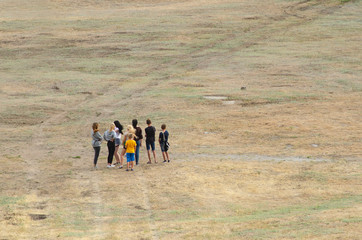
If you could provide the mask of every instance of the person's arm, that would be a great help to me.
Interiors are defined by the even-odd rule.
[[[139,140],[142,140],[143,139],[142,130],[143,129],[139,128]]]
[[[105,133],[104,131],[103,138],[106,142],[107,141],[106,134],[107,130]]]
[[[127,133],[123,134],[122,141],[122,145],[124,145],[126,140],[126,137],[128,133],[126,132]]]
[[[113,143],[116,137],[116,132],[114,131],[112,131],[112,138],[111,140]]]
[[[102,141],[102,137],[100,133],[98,132],[96,132],[95,137],[98,141]]]

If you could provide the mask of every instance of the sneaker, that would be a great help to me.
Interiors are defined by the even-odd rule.
[[[99,168],[96,166],[95,165],[93,169],[96,170]]]
[[[131,169],[131,171],[134,171],[134,169]]]
[[[122,169],[124,167],[121,165],[117,168]]]
[[[164,160],[163,163],[167,162],[168,161]]]
[[[126,171],[129,171],[129,169],[126,169]]]
[[[152,162],[147,162],[147,164],[152,164]]]
[[[170,160],[167,161],[170,162]]]
[[[116,166],[112,164],[113,165],[107,165],[107,168],[112,168]]]

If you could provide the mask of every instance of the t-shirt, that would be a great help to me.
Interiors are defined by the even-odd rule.
[[[140,127],[136,127],[135,130],[136,140],[140,140],[143,139],[142,130]]]
[[[160,142],[161,143],[168,142],[168,140],[169,134],[167,130],[163,133],[164,132],[160,132],[159,136]]]
[[[155,141],[155,134],[156,130],[155,127],[151,126],[150,126],[146,128],[145,127],[146,141],[147,142],[151,143]]]
[[[116,133],[113,129],[112,131],[106,130],[108,131],[104,132],[103,138],[107,141],[110,141],[116,138]]]
[[[137,145],[135,141],[133,140],[127,140],[125,145],[126,147],[126,153],[135,153],[135,149]]]
[[[116,134],[116,138],[121,139],[122,135],[119,131],[119,130],[116,126],[115,130]]]

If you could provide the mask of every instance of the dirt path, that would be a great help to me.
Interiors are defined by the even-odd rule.
[[[142,192],[142,197],[144,205],[146,211],[148,226],[151,233],[151,236],[153,240],[159,239],[158,235],[157,234],[155,223],[155,221],[153,217],[153,213],[152,206],[150,202],[149,195],[149,189],[147,181],[144,175],[144,170],[141,170],[141,171],[137,173],[137,178],[140,183],[141,188]]]

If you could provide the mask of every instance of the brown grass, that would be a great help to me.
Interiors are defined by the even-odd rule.
[[[359,43],[361,36],[361,3],[357,1],[229,1],[94,1],[0,1],[0,130],[3,136],[0,140],[0,238],[7,239],[309,239],[358,239],[361,234],[361,115],[361,56]],[[159,131],[161,123],[166,123],[171,134],[171,163],[146,165],[146,150],[141,149],[141,164],[134,173],[105,168],[107,148],[103,144],[98,171],[91,171],[93,150],[90,145],[91,122],[100,121],[102,132],[117,118],[126,126],[134,118],[138,118],[141,127],[145,128],[145,120],[150,117]],[[208,99],[203,96],[225,96],[228,104],[221,100]]]

